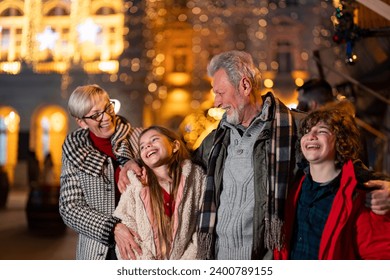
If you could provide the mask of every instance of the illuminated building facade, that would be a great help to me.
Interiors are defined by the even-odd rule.
[[[146,0],[0,0],[0,107],[10,107],[17,117],[19,132],[18,158],[25,160],[29,151],[33,150],[42,164],[48,151],[54,155],[53,162],[59,167],[61,137],[65,137],[67,132],[77,127],[66,111],[67,100],[72,90],[80,84],[98,83],[122,104],[120,114],[128,118],[134,126],[158,124],[180,131],[191,149],[213,127],[221,116],[221,112],[211,109],[213,100],[206,71],[207,63],[214,54],[231,49],[244,50],[251,53],[263,73],[263,84],[262,93],[271,90],[285,103],[292,106],[297,102],[295,88],[311,77],[319,77],[318,66],[313,58],[313,51],[332,48],[332,44],[334,0]],[[56,134],[55,147],[50,144],[54,136]]]

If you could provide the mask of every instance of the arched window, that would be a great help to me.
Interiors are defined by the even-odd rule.
[[[30,151],[34,153],[39,163],[40,170],[43,172],[45,160],[50,155],[53,166],[53,179],[55,182],[59,182],[60,171],[61,167],[61,154],[62,144],[66,136],[68,125],[68,119],[66,111],[63,108],[56,105],[51,105],[49,106],[45,106],[40,108],[35,111],[33,116],[30,131]]]
[[[23,16],[23,11],[20,10],[16,8],[12,7],[6,9],[0,13],[0,17],[8,17]]]
[[[19,128],[20,118],[18,113],[11,107],[6,106],[4,107],[0,107],[0,166],[7,174],[10,185],[13,185],[14,179],[14,169],[16,165],[17,161],[18,153],[18,142]]]
[[[110,7],[105,7],[107,6],[99,8],[96,12],[96,15],[109,15],[114,14],[116,13],[114,9]]]
[[[63,16],[70,15],[69,11],[64,7],[60,6],[58,6],[53,8],[47,12],[46,16]]]

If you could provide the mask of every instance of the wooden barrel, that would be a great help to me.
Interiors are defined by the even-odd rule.
[[[0,169],[0,209],[5,207],[6,206],[9,190],[9,182],[7,174],[4,170]]]
[[[26,209],[26,213],[27,217],[28,227],[31,232],[36,233],[42,235],[59,235],[65,233],[66,227],[59,213],[59,186],[39,185],[39,186],[31,188],[28,199]]]

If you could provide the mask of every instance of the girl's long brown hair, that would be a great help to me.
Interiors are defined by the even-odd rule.
[[[165,215],[163,194],[161,190],[161,187],[156,176],[152,170],[142,161],[141,156],[140,157],[142,165],[145,166],[148,183],[150,190],[150,195],[154,221],[157,224],[161,254],[161,258],[164,259],[169,256],[170,247],[172,239],[172,235],[173,215],[171,219]],[[189,159],[190,155],[184,144],[176,133],[166,128],[159,126],[151,126],[142,132],[139,138],[140,139],[147,131],[154,130],[168,138],[171,142],[178,141],[180,142],[180,146],[177,152],[173,153],[169,163],[169,174],[172,179],[172,184],[171,195],[175,201],[182,171],[182,163],[185,159]]]

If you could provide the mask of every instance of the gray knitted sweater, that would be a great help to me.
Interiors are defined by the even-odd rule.
[[[242,260],[251,258],[253,237],[253,215],[255,199],[254,194],[254,187],[253,154],[254,145],[264,126],[258,117],[241,135],[235,126],[225,123],[222,124],[230,127],[230,137],[231,143],[228,147],[228,155],[225,161],[225,167],[223,173],[223,177],[224,187],[221,193],[221,202],[218,212],[218,221],[216,229],[217,236],[216,243],[216,258],[221,260],[226,259],[233,259]]]

